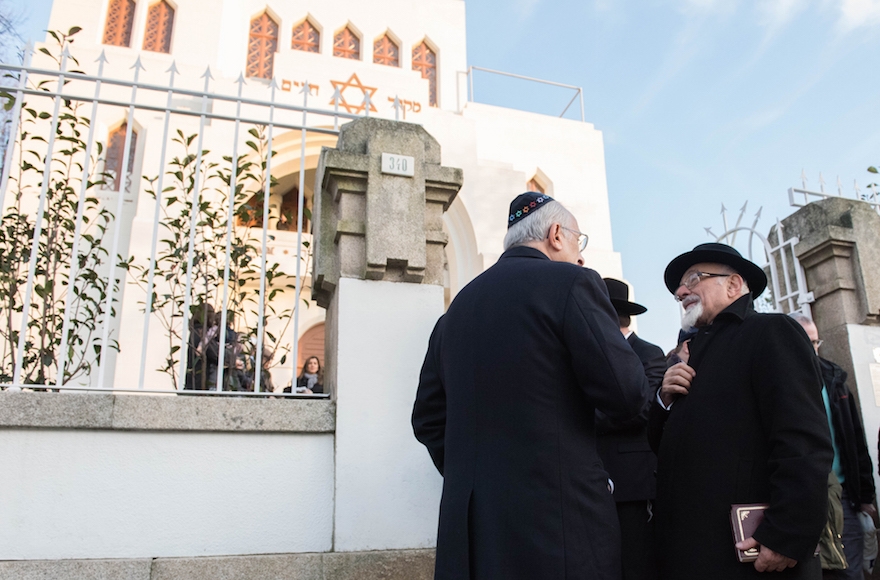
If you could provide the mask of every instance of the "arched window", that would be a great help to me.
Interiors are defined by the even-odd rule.
[[[373,62],[384,65],[398,67],[400,66],[399,57],[399,48],[395,42],[386,34],[374,42]]]
[[[302,51],[317,53],[319,52],[320,34],[316,27],[307,19],[293,28],[291,48]]]
[[[135,0],[110,0],[108,10],[102,44],[130,47],[136,3]]]
[[[269,15],[267,11],[259,16],[253,19],[250,24],[250,30],[246,69],[246,76],[267,79],[271,79],[273,75],[274,55],[277,50],[279,26]]]
[[[360,60],[360,41],[358,37],[349,27],[345,27],[344,29],[337,33],[334,39],[333,55],[339,57]]]
[[[423,79],[428,79],[429,85],[429,104],[432,106],[437,106],[437,70],[436,55],[432,49],[424,41],[417,46],[413,50],[412,66],[414,70],[420,71]]]
[[[275,229],[281,231],[296,231],[298,216],[298,188],[296,186],[282,195],[280,207],[276,213],[270,206],[270,228]],[[263,192],[257,192],[236,210],[237,225],[261,229],[263,225]],[[303,231],[309,231],[310,227],[308,218],[304,213],[303,220]],[[270,204],[274,202],[270,198]]]
[[[111,180],[112,190],[117,191],[121,191],[121,173],[120,169],[123,163],[125,148],[125,140],[127,128],[127,123],[123,123],[121,126],[110,132],[106,152],[104,168],[104,172],[108,174]],[[137,149],[137,132],[133,130],[131,136],[130,151],[127,168],[125,182],[125,192],[131,191],[131,177],[133,170],[135,157]]]
[[[545,193],[545,189],[537,180],[534,176],[527,184],[527,190],[530,191],[540,193]]]
[[[166,0],[162,0],[149,7],[148,11],[146,28],[143,46],[143,50],[166,53],[170,53],[172,32],[174,16],[175,11]]]

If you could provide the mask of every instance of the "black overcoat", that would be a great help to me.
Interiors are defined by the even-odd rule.
[[[750,297],[745,295],[719,314],[711,325],[701,328],[689,345],[690,365],[697,371],[688,395],[677,398],[669,413],[656,404],[652,407],[649,428],[654,446],[659,445],[657,498],[655,503],[658,549],[663,580],[766,578],[819,578],[819,564],[813,554],[826,519],[827,479],[833,457],[817,359],[800,324],[785,315],[755,314]],[[799,562],[794,568],[770,575],[757,573],[752,565],[737,562],[729,517],[731,503],[770,503],[765,519],[753,535],[760,543]]]
[[[515,247],[505,252],[497,263],[462,289],[433,331],[421,375],[412,417],[416,438],[425,445],[444,479],[437,545],[435,579],[508,580],[618,580],[620,572],[619,531],[615,507],[595,445],[594,415],[596,407],[613,417],[624,419],[639,412],[644,403],[645,379],[642,365],[621,334],[603,282],[596,272],[570,264],[552,261],[535,248]]]
[[[605,468],[614,483],[614,499],[618,502],[624,502],[653,499],[656,494],[656,457],[649,445],[647,437],[647,422],[654,395],[661,384],[666,368],[665,355],[659,347],[640,338],[633,332],[626,339],[642,363],[648,382],[649,394],[645,407],[641,413],[626,421],[612,420],[597,410],[598,449]]]
[[[836,443],[841,455],[841,463],[845,478],[843,485],[849,500],[855,510],[860,510],[860,504],[873,504],[875,496],[875,489],[873,477],[873,464],[868,452],[866,439],[857,402],[846,384],[847,374],[839,365],[820,357],[819,361],[823,380],[828,392]]]

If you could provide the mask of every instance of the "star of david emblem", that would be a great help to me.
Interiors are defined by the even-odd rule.
[[[339,95],[338,105],[346,110],[347,113],[359,114],[364,111],[364,97],[369,93],[370,101],[370,112],[378,112],[373,103],[373,97],[377,89],[376,87],[370,87],[363,85],[355,73],[346,81],[340,81],[330,80],[335,90],[339,91]],[[346,102],[345,92],[349,89],[360,90],[359,94],[354,94],[357,100],[357,104]],[[335,104],[332,98],[330,104]]]

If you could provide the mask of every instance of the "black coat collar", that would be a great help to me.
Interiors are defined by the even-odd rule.
[[[754,314],[753,301],[751,295],[744,295],[735,301],[719,313],[715,318],[712,323],[713,324],[720,319],[739,319],[740,321],[744,320],[747,316]]]
[[[511,258],[519,258],[523,257],[532,258],[537,258],[549,260],[550,258],[540,250],[527,246],[515,246],[505,251],[500,257],[500,259]]]

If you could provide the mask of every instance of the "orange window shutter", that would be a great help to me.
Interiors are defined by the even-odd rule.
[[[388,35],[384,35],[374,43],[374,49],[373,62],[389,66],[399,67],[399,47],[390,39]]]
[[[278,24],[265,12],[251,21],[246,68],[246,76],[267,79],[271,79],[273,75],[274,55],[278,46]]]
[[[147,22],[144,40],[143,49],[148,51],[170,53],[172,28],[173,28],[174,10],[165,0],[163,0],[149,7],[148,13]]]
[[[432,106],[437,106],[437,73],[436,54],[424,41],[413,49],[413,70],[421,71],[422,78],[429,80],[429,104]]]
[[[110,0],[102,43],[104,44],[118,46],[129,47],[131,43],[131,38],[136,4],[135,0]]]

